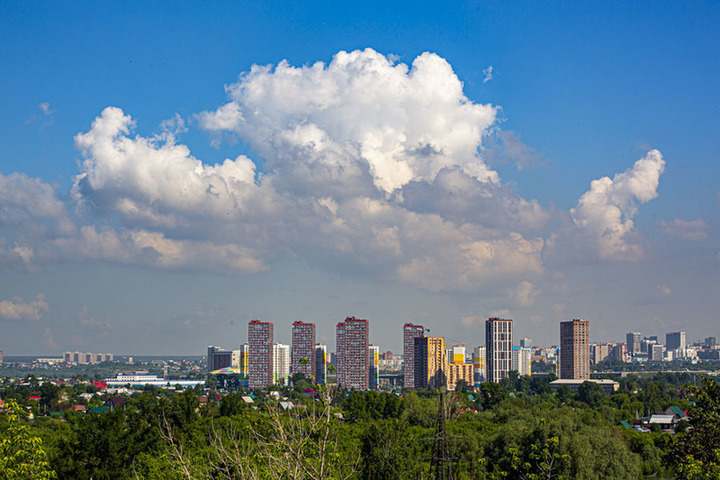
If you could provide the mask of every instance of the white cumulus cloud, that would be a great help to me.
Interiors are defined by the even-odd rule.
[[[643,259],[644,251],[638,232],[634,228],[633,218],[637,213],[638,205],[656,198],[659,179],[664,170],[665,162],[660,152],[656,150],[651,150],[626,171],[615,175],[613,178],[605,177],[592,181],[590,189],[581,196],[576,207],[570,210],[572,226],[554,235],[549,243],[556,254],[567,255],[569,250],[576,255],[592,258],[632,261]]]
[[[137,135],[135,121],[119,108],[109,107],[74,141],[84,158],[70,195],[92,219],[93,213],[118,220],[116,226],[85,225],[76,236],[57,239],[53,245],[66,255],[169,268],[204,268],[250,272],[263,270],[274,255],[297,255],[327,268],[355,273],[366,272],[435,290],[456,289],[470,291],[492,278],[512,279],[515,275],[532,276],[542,272],[542,238],[524,236],[526,231],[542,227],[550,217],[537,201],[522,199],[501,183],[497,174],[486,166],[479,154],[484,136],[494,123],[497,111],[494,106],[475,104],[464,96],[462,84],[445,59],[425,52],[409,66],[370,50],[338,53],[329,64],[294,67],[283,61],[275,67],[254,67],[227,89],[231,101],[214,111],[198,114],[199,123],[213,135],[233,135],[249,144],[258,155],[257,161],[242,155],[211,166],[194,157],[187,146],[177,143],[175,133],[187,127],[177,116],[161,125],[161,133],[150,136]]]
[[[510,295],[518,307],[531,307],[539,294],[538,279],[544,274],[544,253],[582,245],[604,259],[633,259],[642,254],[633,223],[638,204],[654,199],[664,163],[658,151],[652,151],[626,172],[594,181],[567,216],[568,226],[546,241],[540,234],[558,213],[517,194],[485,161],[502,155],[525,167],[535,164],[540,156],[523,145],[515,133],[497,134],[498,107],[474,102],[463,93],[463,84],[447,61],[435,54],[425,52],[408,65],[370,49],[336,53],[330,62],[296,67],[284,61],[274,66],[255,66],[226,88],[228,103],[194,117],[214,141],[242,140],[257,158],[239,154],[218,163],[207,163],[176,139],[189,126],[178,114],[160,124],[155,134],[141,134],[135,120],[119,107],[106,107],[74,143],[82,158],[69,195],[75,209],[70,213],[53,186],[21,174],[0,175],[0,265],[17,263],[28,268],[47,260],[104,261],[166,269],[194,269],[253,274],[267,269],[280,257],[295,257],[337,272],[393,279],[433,291],[476,291],[489,283]],[[503,140],[502,153],[489,139],[489,133]]]
[[[36,320],[40,320],[49,310],[49,306],[43,294],[38,294],[36,301],[26,302],[18,297],[11,300],[4,300],[0,301],[0,317],[11,320],[19,320],[23,319]]]
[[[431,180],[443,167],[454,166],[483,181],[498,181],[497,174],[486,166],[477,154],[483,135],[496,120],[496,107],[472,103],[463,93],[463,86],[446,60],[432,53],[425,53],[416,58],[409,68],[371,49],[337,53],[329,64],[318,62],[310,66],[294,67],[283,61],[276,66],[255,66],[236,83],[228,87],[231,102],[216,110],[198,115],[201,125],[210,132],[219,133],[233,132],[241,137],[262,154],[271,169],[292,176],[297,163],[310,171],[310,176],[321,175],[323,179],[335,180],[369,174],[375,187],[388,194],[413,180]],[[298,181],[307,173],[300,171]]]

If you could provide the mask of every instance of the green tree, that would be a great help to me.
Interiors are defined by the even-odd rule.
[[[595,382],[585,381],[578,388],[578,400],[589,405],[592,408],[598,407],[605,397],[604,393],[601,387]]]
[[[6,405],[7,411],[3,414],[2,425],[0,432],[0,475],[5,480],[47,480],[57,478],[55,472],[50,468],[41,438],[32,434],[27,426],[23,424],[20,418],[21,409],[15,401],[9,401]]]
[[[567,464],[570,460],[570,456],[566,454],[561,454],[559,446],[560,441],[557,435],[549,438],[543,443],[532,444],[527,460],[523,461],[518,454],[519,449],[511,447],[510,452],[512,456],[512,467],[522,480],[543,480],[562,479],[560,472],[563,464]]]
[[[676,466],[679,479],[697,480],[714,479],[720,478],[720,383],[709,377],[703,377],[702,386],[689,386],[688,391],[695,403],[688,412],[688,422],[690,427],[686,432],[679,436],[672,453],[672,461]]]
[[[219,412],[221,416],[231,416],[241,414],[247,409],[247,406],[243,400],[237,394],[231,393],[223,397],[221,401]]]
[[[205,382],[206,387],[212,390],[213,390],[217,389],[218,383],[218,381],[217,376],[212,374],[208,373],[206,379],[206,384]]]
[[[420,469],[417,459],[416,442],[408,430],[407,423],[394,419],[369,423],[361,438],[361,464],[362,478],[370,480],[378,480],[394,478],[415,478]]]

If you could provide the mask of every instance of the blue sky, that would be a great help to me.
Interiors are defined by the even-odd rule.
[[[316,321],[321,341],[334,345],[334,324],[350,314],[370,319],[372,342],[399,352],[403,322],[421,323],[453,340],[484,344],[482,321],[492,314],[514,318],[516,335],[534,338],[536,344],[557,344],[561,319],[584,318],[591,321],[591,341],[620,341],[630,329],[662,337],[667,331],[686,330],[691,341],[718,334],[720,119],[719,3],[475,2],[416,3],[328,2],[101,3],[1,2],[0,17],[0,346],[8,355],[57,353],[67,349],[121,353],[200,354],[209,343],[231,348],[246,340],[249,319],[275,321],[278,340],[288,342],[293,320]]]

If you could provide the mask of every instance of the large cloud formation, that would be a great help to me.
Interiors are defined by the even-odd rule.
[[[402,63],[396,63],[369,48],[363,51],[339,52],[328,65],[318,62],[311,66],[297,68],[282,62],[274,68],[255,66],[235,84],[226,88],[232,101],[216,111],[199,114],[201,123],[209,132],[238,134],[262,155],[269,168],[284,177],[311,188],[331,192],[348,185],[354,190],[364,186],[358,193],[370,193],[361,180],[369,174],[375,187],[385,193],[390,193],[413,180],[431,181],[442,168],[456,166],[480,181],[498,182],[498,176],[485,165],[477,154],[483,135],[496,119],[497,110],[494,106],[474,104],[464,96],[462,83],[445,60],[435,54],[425,53],[415,59],[411,68]]]
[[[586,258],[595,257],[606,260],[636,261],[643,259],[644,251],[641,239],[634,227],[633,217],[636,215],[639,203],[645,203],[657,197],[657,190],[660,176],[664,170],[665,162],[660,152],[652,149],[646,156],[636,161],[634,165],[624,172],[615,175],[613,179],[605,177],[592,181],[589,190],[580,197],[576,207],[570,210],[572,226],[554,235],[550,243],[552,247],[565,250],[560,254],[576,254]]]
[[[543,273],[542,252],[547,247],[541,233],[553,215],[536,201],[519,198],[484,161],[482,154],[487,135],[496,129],[498,107],[473,103],[463,94],[463,85],[444,58],[424,52],[408,66],[369,49],[335,54],[331,62],[293,68],[286,61],[274,66],[255,66],[226,89],[230,101],[213,111],[202,112],[194,117],[215,143],[237,138],[251,147],[253,159],[243,154],[212,166],[201,161],[167,128],[153,136],[137,135],[135,121],[118,107],[107,107],[74,142],[83,157],[70,194],[76,213],[70,217],[50,186],[24,177],[1,177],[8,184],[33,184],[41,197],[16,200],[15,215],[40,218],[33,224],[53,226],[44,234],[47,257],[84,258],[167,268],[189,268],[251,273],[269,268],[273,261],[284,256],[298,256],[327,268],[390,278],[432,290],[474,291],[486,284],[505,285],[528,305],[538,293],[531,281]],[[594,181],[570,214],[573,224],[550,240],[589,240],[602,259],[632,255],[633,218],[637,203],[653,199],[664,161],[655,150],[623,174]],[[32,248],[30,237],[16,238],[13,249]],[[42,220],[43,215],[54,217],[54,223]]]

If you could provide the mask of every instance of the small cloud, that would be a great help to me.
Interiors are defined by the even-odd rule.
[[[700,219],[691,221],[687,221],[677,218],[670,222],[660,221],[659,228],[669,235],[678,237],[692,241],[705,241],[708,237],[708,225],[704,220]]]
[[[656,316],[646,323],[647,326],[646,329],[653,329],[661,331],[668,331],[669,328],[672,328],[663,318]]]
[[[19,298],[15,298],[12,300],[6,300],[0,301],[0,317],[11,320],[19,320],[24,319],[35,320],[39,320],[50,310],[43,294],[38,294],[37,300],[30,302],[25,302]]]
[[[563,303],[555,303],[552,307],[553,311],[557,314],[559,318],[566,318],[567,316],[567,305]]]
[[[49,350],[59,350],[60,346],[55,339],[54,334],[51,329],[46,327],[43,331],[43,343],[45,347]]]
[[[95,318],[89,314],[89,310],[87,306],[83,306],[80,311],[78,315],[78,320],[81,325],[86,328],[106,329],[112,329],[112,323],[108,320],[100,320]]]
[[[538,315],[531,315],[529,318],[530,322],[534,325],[541,325],[544,323],[544,319],[542,316]]]
[[[508,319],[512,318],[512,315],[509,309],[499,309],[498,310],[494,310],[489,313],[490,317],[493,318],[503,318]]]
[[[38,105],[38,107],[41,111],[41,113],[36,114],[31,117],[25,121],[25,126],[33,123],[43,121],[41,120],[46,119],[45,123],[41,124],[41,128],[51,124],[52,122],[52,114],[56,111],[51,108],[49,102],[43,102]]]
[[[671,297],[673,293],[669,286],[665,284],[659,284],[658,286],[657,284],[657,289],[661,296],[667,298]]]
[[[467,316],[463,316],[461,319],[461,323],[463,326],[470,327],[476,325],[482,325],[482,324],[485,320],[485,318],[478,315],[471,315]]]
[[[540,292],[538,288],[532,283],[528,281],[521,281],[514,289],[509,292],[512,299],[516,304],[522,307],[529,307],[534,305],[537,297]]]
[[[165,326],[169,325],[173,328],[184,328],[188,329],[207,328],[215,326],[220,319],[226,317],[221,310],[213,308],[209,308],[204,310],[199,309],[193,312],[183,313],[160,320],[159,324]]]
[[[522,142],[519,135],[513,131],[502,131],[495,135],[488,137],[486,147],[482,154],[488,161],[496,164],[515,163],[519,170],[541,167],[547,167],[546,162],[543,162],[540,154],[536,151]]]
[[[493,65],[489,66],[485,69],[483,71],[484,78],[483,79],[483,83],[487,83],[493,79]]]
[[[54,110],[50,108],[50,106],[49,102],[43,102],[39,104],[39,107],[42,111],[45,116],[48,116],[54,113]]]

